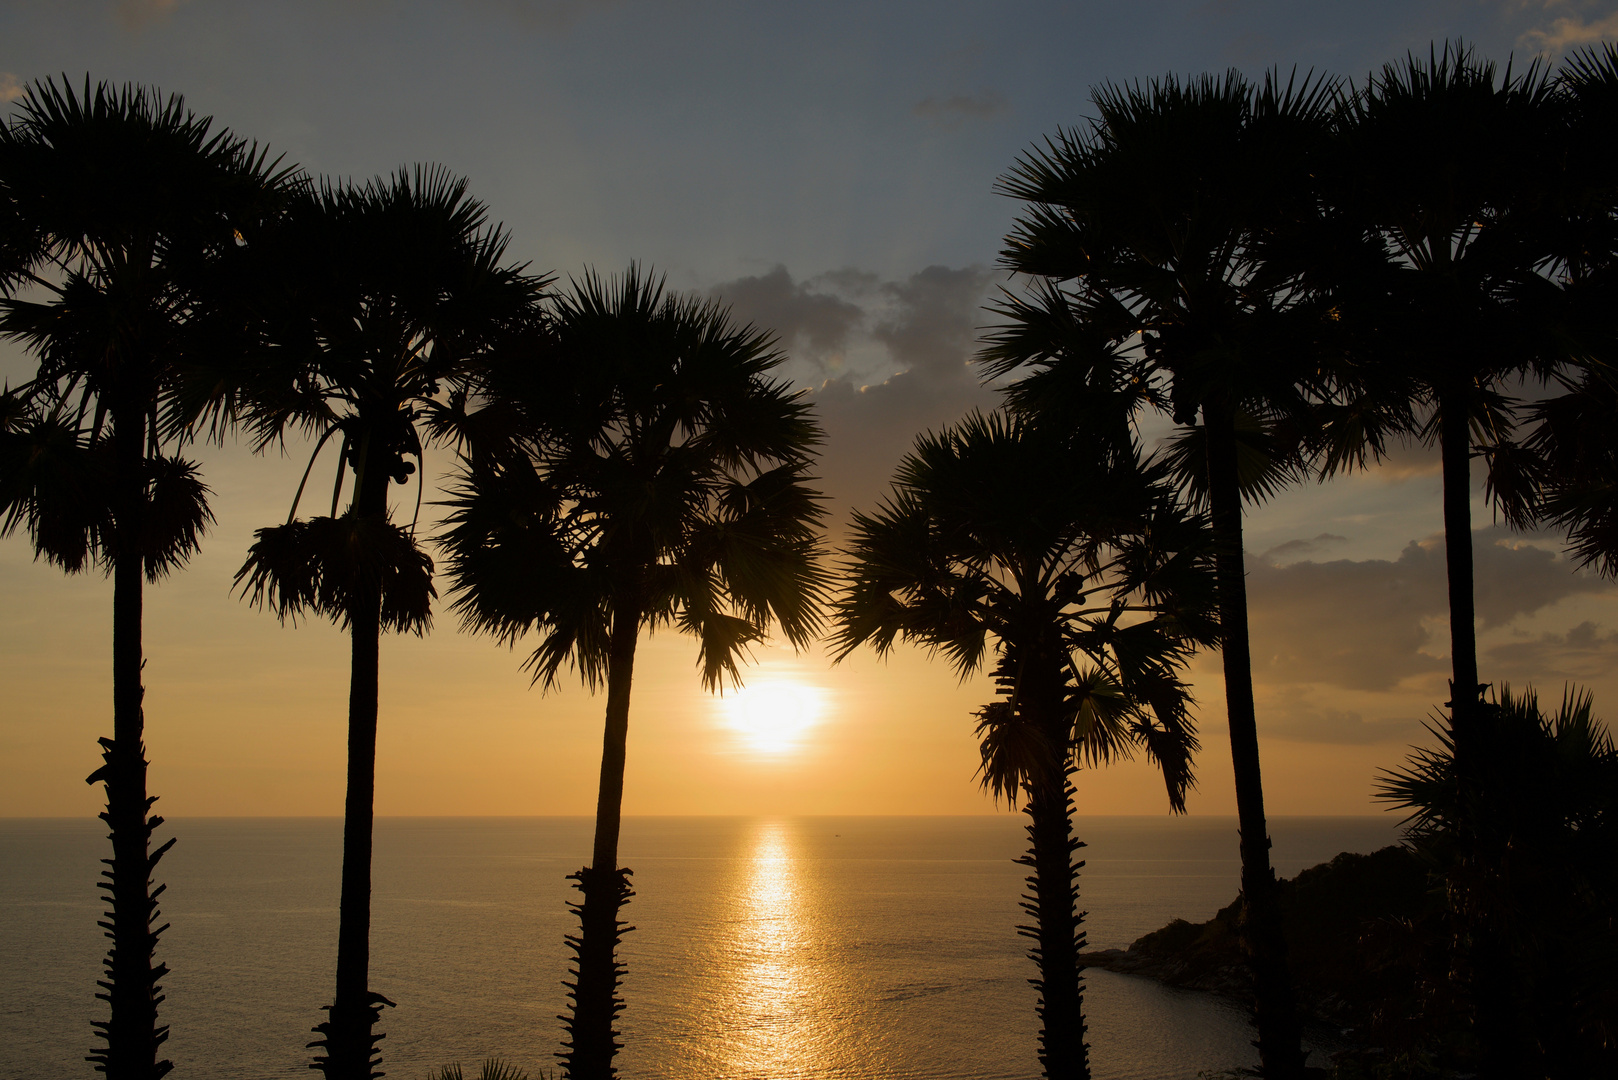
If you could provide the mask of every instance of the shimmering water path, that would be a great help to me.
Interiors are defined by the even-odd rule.
[[[906,1078],[1036,1078],[1033,967],[1015,930],[1023,869],[1011,862],[1025,844],[1018,815],[967,818],[627,819],[623,863],[636,871],[623,958],[628,965],[621,1074],[641,1078],[902,1080]],[[372,986],[400,1003],[384,1015],[384,1069],[396,1080],[421,1080],[434,1065],[500,1055],[536,1074],[552,1066],[562,1008],[568,874],[587,859],[591,822],[572,818],[487,819],[380,819],[376,826]],[[176,1080],[308,1077],[306,1042],[331,992],[341,823],[334,819],[219,819],[170,822],[180,841],[163,863],[167,1003]],[[0,820],[0,1075],[4,1080],[89,1078],[90,1022],[104,1007],[92,997],[103,945],[94,882],[106,844],[95,821]],[[1176,917],[1204,920],[1236,894],[1239,871],[1233,818],[1109,818],[1080,821],[1088,861],[1080,880],[1092,948],[1120,946]],[[1097,1080],[1174,1080],[1254,1061],[1244,1016],[1220,999],[1092,970],[1086,1000]],[[1367,851],[1394,841],[1392,818],[1293,818],[1272,822],[1278,871],[1289,875],[1344,850]]]

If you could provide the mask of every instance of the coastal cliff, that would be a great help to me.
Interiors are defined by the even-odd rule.
[[[1291,964],[1301,1007],[1312,1016],[1339,1026],[1360,1029],[1382,1028],[1408,1017],[1422,966],[1419,925],[1437,911],[1441,903],[1418,856],[1405,847],[1391,846],[1369,854],[1344,853],[1278,883]],[[1123,948],[1081,953],[1084,965],[1149,977],[1168,985],[1215,992],[1245,1001],[1251,998],[1251,978],[1238,946],[1237,930],[1245,909],[1240,895],[1208,921],[1197,924],[1178,919]]]

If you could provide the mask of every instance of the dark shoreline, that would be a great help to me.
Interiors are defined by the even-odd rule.
[[[1411,991],[1411,959],[1398,948],[1398,928],[1416,918],[1434,902],[1424,867],[1409,848],[1390,846],[1369,854],[1344,853],[1278,883],[1299,1007],[1305,1018],[1334,1027],[1350,1037],[1373,1026],[1383,1012],[1405,998]],[[1244,913],[1240,895],[1208,921],[1195,924],[1178,919],[1136,940],[1126,949],[1089,950],[1079,954],[1083,966],[1152,979],[1167,986],[1210,992],[1251,1005],[1252,980],[1238,944],[1237,926]]]

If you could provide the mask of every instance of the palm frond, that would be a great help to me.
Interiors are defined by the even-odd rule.
[[[256,607],[268,607],[279,619],[294,621],[308,611],[331,619],[346,631],[360,603],[379,602],[383,629],[424,634],[431,623],[431,602],[437,595],[432,583],[433,563],[404,529],[390,523],[356,515],[320,517],[257,530],[247,559],[234,580],[244,597]]]

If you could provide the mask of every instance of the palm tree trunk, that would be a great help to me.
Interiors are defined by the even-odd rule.
[[[307,1045],[326,1050],[314,1063],[331,1080],[371,1080],[382,1075],[376,1045],[385,1035],[373,1032],[382,1006],[394,1003],[369,988],[369,942],[376,744],[379,691],[380,590],[373,588],[355,597],[350,613],[351,665],[347,769],[336,982],[333,1004],[327,1007],[328,1019],[313,1029],[323,1037]],[[355,513],[386,519],[387,472],[373,464],[368,476],[357,477]]]
[[[107,976],[97,997],[110,1003],[110,1020],[93,1024],[107,1044],[86,1058],[114,1080],[156,1080],[172,1070],[172,1063],[156,1058],[169,1030],[157,1023],[157,1006],[164,1000],[158,980],[168,973],[165,964],[152,965],[156,942],[167,925],[153,929],[162,885],[152,890],[150,874],[173,840],[150,852],[150,837],[164,819],[146,815],[155,799],[147,796],[147,763],[144,757],[142,668],[144,467],[146,436],[143,411],[126,406],[114,415],[114,451],[116,459],[113,668],[114,737],[100,740],[104,763],[87,781],[104,783],[108,809],[100,817],[108,824],[114,853],[98,886],[107,892],[111,907],[102,926],[113,943],[103,963]]]
[[[1452,659],[1450,715],[1459,803],[1464,809],[1458,831],[1460,863],[1450,893],[1464,908],[1456,928],[1466,937],[1457,957],[1464,962],[1474,1011],[1474,1025],[1483,1053],[1479,1066],[1484,1077],[1501,1080],[1522,1075],[1521,1025],[1513,1002],[1518,989],[1508,948],[1492,924],[1494,914],[1480,896],[1466,896],[1479,880],[1491,876],[1505,859],[1496,840],[1474,828],[1485,812],[1476,766],[1486,716],[1482,703],[1476,649],[1473,548],[1470,523],[1471,451],[1467,386],[1462,384],[1441,388],[1439,396],[1444,525]]]
[[[566,1076],[574,1080],[610,1080],[617,1073],[612,1061],[620,1047],[613,1024],[625,1005],[616,992],[625,967],[616,961],[616,947],[624,933],[633,928],[617,920],[622,906],[633,893],[629,885],[630,870],[617,868],[631,686],[641,612],[638,599],[627,599],[615,610],[609,647],[607,703],[592,864],[569,876],[584,896],[580,904],[570,906],[581,922],[581,934],[566,940],[577,955],[573,981],[565,982],[572,1002],[571,1015],[564,1018],[567,1036],[561,1056]]]
[[[1031,844],[1029,853],[1017,861],[1034,871],[1026,880],[1032,892],[1023,896],[1022,908],[1034,918],[1034,926],[1018,926],[1019,933],[1037,942],[1029,954],[1039,967],[1039,978],[1033,981],[1040,993],[1040,1057],[1044,1076],[1052,1080],[1090,1080],[1079,954],[1083,947],[1082,912],[1077,912],[1077,871],[1085,864],[1073,862],[1073,853],[1084,845],[1071,836],[1072,786],[1068,783],[1065,759],[1055,764],[1044,781],[1031,787],[1025,810],[1031,821],[1026,828]],[[1065,748],[1065,737],[1056,744]]]
[[[1471,448],[1467,401],[1464,388],[1451,388],[1441,391],[1439,397],[1446,563],[1452,656],[1451,715],[1456,741],[1457,768],[1464,769],[1473,736],[1479,692],[1479,682],[1476,647],[1473,556],[1470,517],[1470,470]]]
[[[1221,646],[1238,812],[1244,909],[1240,938],[1254,977],[1255,1015],[1262,1075],[1270,1080],[1296,1080],[1303,1075],[1304,1060],[1275,879],[1269,855],[1252,680],[1242,541],[1242,499],[1239,485],[1233,408],[1226,402],[1203,406],[1208,445],[1209,494],[1213,530],[1217,546],[1215,567],[1221,625]]]

